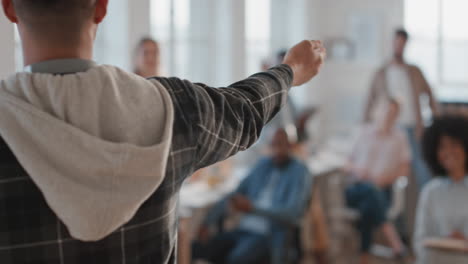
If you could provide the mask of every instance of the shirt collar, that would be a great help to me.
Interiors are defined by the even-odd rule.
[[[59,59],[55,60],[50,60],[32,64],[25,67],[24,70],[25,72],[38,73],[61,74],[69,74],[81,72],[85,72],[98,65],[94,61],[81,59]]]
[[[459,185],[461,184],[465,186],[466,187],[468,187],[468,175],[466,176],[465,176],[464,180],[460,182],[456,182],[454,181],[449,177],[447,177],[447,183],[450,185]]]

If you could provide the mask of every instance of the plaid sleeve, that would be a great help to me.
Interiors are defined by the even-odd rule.
[[[202,168],[226,159],[240,151],[245,150],[256,142],[263,128],[278,112],[287,99],[287,94],[292,84],[293,78],[293,73],[290,67],[286,65],[281,65],[264,72],[256,74],[244,80],[223,88],[214,88],[198,83],[192,83],[173,78],[169,79],[158,79],[162,84],[172,91],[174,102],[190,125],[192,132],[192,140],[196,150],[194,169]]]

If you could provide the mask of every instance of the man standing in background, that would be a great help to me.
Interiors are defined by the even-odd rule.
[[[418,198],[418,194],[423,185],[431,179],[431,174],[421,155],[421,149],[420,140],[424,127],[421,103],[421,96],[425,96],[428,98],[433,115],[437,115],[437,103],[433,95],[429,85],[420,69],[416,66],[408,64],[405,60],[404,55],[405,50],[409,37],[408,33],[403,29],[398,29],[395,33],[393,47],[393,57],[391,61],[387,63],[378,70],[373,79],[369,95],[365,112],[365,122],[370,122],[378,113],[377,109],[381,102],[385,102],[389,98],[394,98],[400,103],[400,116],[397,124],[407,131],[409,144],[410,144],[412,155],[411,168],[412,166],[412,176],[407,191],[407,207],[405,215],[406,231],[411,235],[413,228],[415,215],[414,214]]]
[[[399,103],[401,107],[401,114],[398,123],[401,127],[407,130],[408,136],[413,154],[412,168],[418,184],[420,187],[430,179],[430,173],[421,157],[420,145],[419,141],[424,128],[421,103],[420,102],[421,96],[427,96],[429,100],[432,115],[437,115],[437,104],[430,87],[421,70],[416,66],[408,64],[405,60],[404,55],[405,50],[409,36],[405,29],[400,29],[395,32],[395,36],[393,45],[394,51],[392,60],[384,65],[376,74],[373,79],[365,113],[365,122],[370,122],[375,113],[379,102],[385,101],[384,98],[395,98]]]

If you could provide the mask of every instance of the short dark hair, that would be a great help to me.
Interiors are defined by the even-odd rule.
[[[14,7],[18,17],[30,30],[41,34],[51,32],[60,32],[73,34],[81,30],[84,24],[92,15],[96,0],[13,0]]]
[[[409,38],[409,35],[407,31],[405,29],[401,28],[399,30],[398,28],[395,32],[395,37],[401,37],[405,39],[406,40],[410,39]]]
[[[150,37],[146,36],[144,37],[142,37],[137,44],[135,50],[135,52],[139,50],[137,49],[140,49],[144,44],[150,42],[148,43],[152,43],[156,45],[160,44],[154,39]]]
[[[465,162],[465,169],[468,169],[468,119],[458,115],[448,115],[450,116],[445,116],[435,119],[432,125],[426,129],[422,140],[423,150],[423,155],[427,163],[435,175],[441,177],[447,177],[447,171],[441,164],[438,158],[438,150],[442,136],[446,136],[458,141],[462,145],[465,152],[467,154]]]

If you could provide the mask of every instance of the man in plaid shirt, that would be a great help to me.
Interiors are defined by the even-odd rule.
[[[124,72],[114,67],[97,65],[91,61],[93,43],[98,25],[106,16],[108,0],[1,0],[6,17],[18,26],[22,40],[26,70],[0,82],[0,163],[0,264],[32,263],[36,264],[115,263],[176,263],[177,219],[178,194],[183,181],[196,170],[225,159],[251,146],[257,139],[266,123],[274,117],[285,101],[289,88],[307,82],[317,74],[325,56],[325,50],[319,41],[303,41],[290,50],[283,64],[221,89],[217,89],[174,78],[154,78],[146,80]]]

